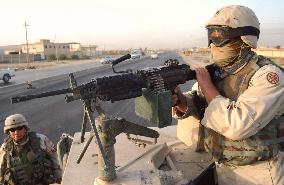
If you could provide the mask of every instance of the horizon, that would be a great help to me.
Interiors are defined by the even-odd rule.
[[[259,19],[261,28],[259,43],[258,47],[274,47],[278,45],[283,47],[284,43],[284,12],[280,10],[284,6],[284,1],[276,0],[272,2],[268,1],[250,0],[251,1],[241,0],[215,1],[211,0],[207,1],[200,1],[178,0],[174,2],[169,0],[158,0],[154,1],[146,0],[142,1],[134,0],[107,0],[101,1],[95,0],[75,0],[72,2],[65,0],[58,1],[54,0],[29,0],[23,1],[11,0],[8,2],[2,2],[0,9],[0,15],[7,18],[2,20],[2,24],[0,46],[11,45],[19,45],[25,43],[25,30],[24,23],[27,22],[28,36],[29,43],[39,42],[40,39],[48,39],[52,42],[62,43],[73,42],[77,42],[83,45],[98,45],[99,49],[109,50],[114,49],[137,48],[147,48],[154,49],[163,48],[176,49],[198,47],[207,47],[207,34],[204,26],[217,10],[225,5],[236,4],[247,6],[253,10]]]

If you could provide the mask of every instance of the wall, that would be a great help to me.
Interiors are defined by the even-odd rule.
[[[0,55],[0,63],[25,63],[27,62],[26,58],[26,54],[11,54],[9,55]],[[32,55],[29,56],[30,60],[31,62],[32,60]]]
[[[254,51],[259,55],[261,55],[272,58],[284,58],[284,50],[282,49],[255,49]]]

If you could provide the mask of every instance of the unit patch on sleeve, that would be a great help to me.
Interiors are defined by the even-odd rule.
[[[279,80],[279,78],[278,74],[277,74],[273,72],[269,72],[266,77],[267,81],[272,84],[278,84]]]

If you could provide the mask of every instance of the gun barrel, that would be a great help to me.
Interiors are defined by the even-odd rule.
[[[65,88],[67,89],[62,89],[53,91],[43,92],[45,93],[36,94],[26,95],[13,97],[11,98],[11,102],[12,104],[21,102],[30,100],[38,98],[42,98],[45,97],[58,95],[62,94],[71,93],[72,91],[72,89],[70,88]]]

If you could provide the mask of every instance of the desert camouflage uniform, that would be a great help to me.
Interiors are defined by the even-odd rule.
[[[6,138],[0,149],[0,184],[17,185],[46,185],[52,183],[54,183],[57,179],[61,179],[62,176],[59,164],[58,163],[55,145],[44,135],[38,133],[32,132],[28,132],[28,139],[24,143],[20,144],[15,143],[9,136]]]
[[[247,65],[243,66],[233,73],[221,80],[215,82],[215,85],[221,94],[212,100],[205,110],[204,116],[200,123],[204,126],[204,132],[202,132],[204,140],[204,146],[206,150],[218,164],[218,174],[219,184],[263,184],[284,185],[284,155],[280,148],[279,142],[283,142],[284,116],[284,75],[283,71],[268,59],[255,54]],[[202,93],[197,83],[193,87],[192,91],[187,94],[187,99],[188,111],[183,114],[176,112],[180,118],[184,118],[190,115],[197,117],[200,115],[196,103],[192,100],[197,96],[203,98]]]

